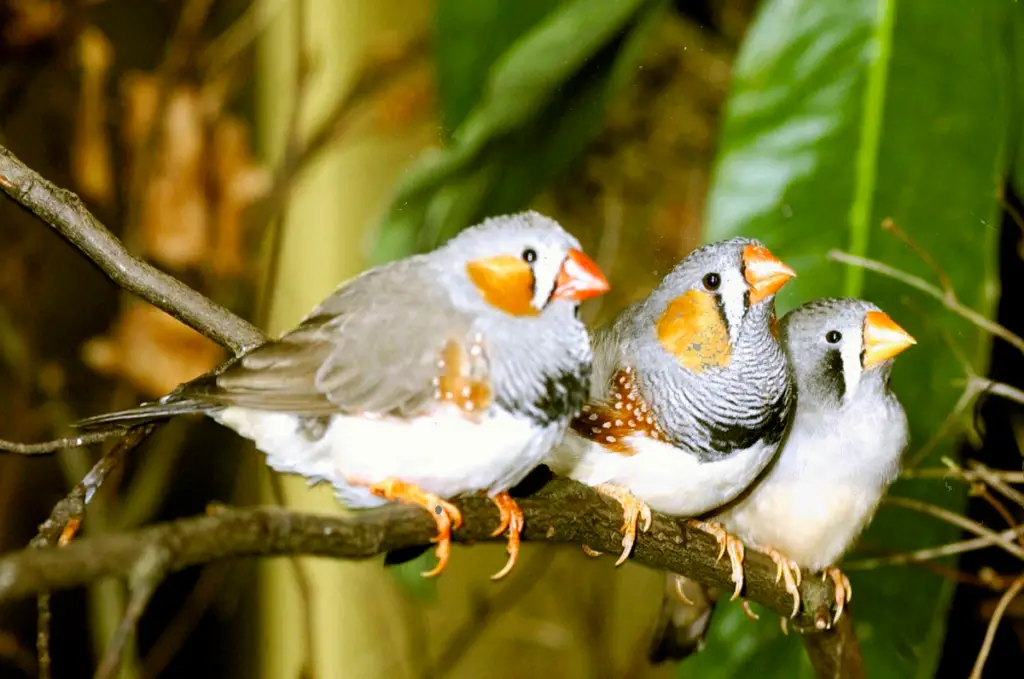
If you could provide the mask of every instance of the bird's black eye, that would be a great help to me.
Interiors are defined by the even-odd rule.
[[[535,250],[531,248],[528,248],[523,251],[522,255],[522,259],[527,263],[531,263],[535,262],[537,258],[537,254]]]
[[[717,290],[721,285],[720,275],[716,273],[708,273],[703,277],[702,282],[705,288],[710,291]]]
[[[831,344],[835,344],[839,343],[842,338],[842,334],[838,331],[832,330],[827,332],[825,336],[826,341]]]

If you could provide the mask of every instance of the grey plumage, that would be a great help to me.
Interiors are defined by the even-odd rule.
[[[833,565],[853,543],[870,520],[882,496],[898,473],[899,459],[907,443],[907,416],[889,385],[893,357],[865,368],[867,316],[882,313],[873,303],[851,298],[830,298],[811,301],[787,314],[781,321],[781,338],[797,381],[796,417],[774,465],[751,489],[710,516],[751,547],[774,547],[812,573]],[[660,619],[666,622],[656,630],[649,657],[653,663],[683,659],[703,645],[714,601],[692,596],[693,606],[666,594]],[[702,587],[687,578],[687,588]],[[674,620],[700,622],[675,625]],[[667,575],[666,587],[676,576]]]
[[[561,399],[560,405],[578,408],[583,394],[568,394],[569,390],[586,392],[591,350],[585,328],[574,316],[575,304],[554,299],[536,317],[514,318],[485,304],[466,276],[465,261],[503,253],[519,258],[525,241],[542,254],[533,267],[546,289],[537,292],[538,298],[550,295],[560,260],[543,254],[580,244],[553,221],[533,212],[488,220],[465,230],[436,251],[376,267],[343,284],[291,331],[222,366],[215,373],[193,380],[158,402],[82,420],[77,426],[85,428],[114,423],[133,423],[197,412],[207,413],[229,406],[314,417],[342,413],[371,413],[406,416],[422,413],[432,401],[440,351],[450,338],[468,347],[478,335],[484,340],[492,389],[501,404],[544,420],[544,398]],[[565,384],[564,374],[578,376],[581,385]]]

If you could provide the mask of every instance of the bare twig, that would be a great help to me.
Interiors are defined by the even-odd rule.
[[[93,216],[74,193],[59,188],[29,168],[7,149],[0,145],[0,187],[11,197],[61,234],[94,262],[120,287],[146,300],[237,354],[263,343],[266,338],[258,329],[174,278],[137,258]]]
[[[989,623],[984,640],[969,679],[982,679],[982,673],[994,640],[998,626],[1009,604],[1020,592],[1024,585],[1024,575],[1016,579],[1012,585],[1001,597]]]
[[[991,539],[994,545],[1003,549],[1019,559],[1024,559],[1024,550],[1010,539],[988,529],[981,524],[939,506],[904,497],[888,497],[883,501],[887,504],[899,506],[933,516],[977,535]]]
[[[66,437],[38,443],[21,443],[0,439],[0,452],[8,452],[23,455],[40,455],[51,454],[64,449],[80,447],[124,436],[127,430],[123,427],[118,427],[72,437]]]
[[[224,561],[212,564],[204,568],[191,592],[175,615],[168,623],[152,646],[143,661],[139,675],[144,679],[155,679],[160,676],[175,654],[181,647],[190,633],[196,626],[209,606],[213,602],[231,567],[231,562]]]
[[[910,248],[936,275],[943,293],[956,300],[955,291],[947,274],[927,251],[898,226],[893,219],[887,217],[882,221],[881,228],[895,236]]]
[[[873,259],[865,258],[833,249],[829,254],[829,258],[849,265],[858,266],[902,282],[937,300],[950,311],[965,319],[994,336],[1004,340],[1024,353],[1024,340],[1018,335],[974,310],[960,303],[955,296],[948,295],[944,291],[921,278]]]
[[[922,469],[904,470],[900,476],[909,479],[950,479],[971,482],[984,480],[977,474],[968,469],[961,472],[952,469],[935,467]],[[1007,483],[1024,483],[1024,471],[989,470],[989,475],[994,478],[998,478]]]
[[[43,553],[53,551],[48,548],[56,544],[69,542],[77,531],[85,513],[85,508],[111,471],[120,464],[126,454],[144,441],[157,426],[149,424],[132,429],[106,453],[64,499],[57,503],[47,520],[39,528],[39,532],[30,543],[30,549],[39,550]],[[47,679],[51,676],[50,629],[51,618],[49,590],[40,590],[37,605],[37,654],[40,679]]]
[[[474,598],[471,613],[457,630],[451,634],[447,643],[432,666],[424,672],[423,677],[443,677],[453,670],[486,628],[489,622],[522,599],[543,577],[552,564],[554,553],[548,553],[531,560],[521,572],[514,572],[513,577],[499,592],[489,597],[481,595]]]
[[[982,549],[993,545],[1002,540],[1012,540],[1024,535],[1024,525],[1019,525],[1013,528],[1000,532],[994,537],[979,537],[951,543],[937,547],[928,548],[881,557],[860,559],[843,564],[843,571],[872,569],[882,566],[916,563],[940,558]]]
[[[425,53],[428,43],[425,35],[416,35],[384,57],[373,59],[359,74],[354,84],[326,115],[323,121],[307,138],[298,152],[278,169],[277,178],[269,193],[258,208],[260,217],[256,220],[258,224],[271,224],[281,213],[294,185],[302,171],[349,129],[355,120],[355,114],[363,103],[392,84],[413,65]]]
[[[217,79],[218,73],[243,52],[264,32],[278,14],[291,0],[266,0],[250,3],[244,14],[227,29],[204,47],[198,59],[205,73],[204,80],[209,82]]]
[[[136,626],[152,595],[163,578],[167,554],[155,544],[151,549],[140,556],[130,576],[130,585],[131,597],[126,608],[125,614],[108,645],[95,674],[96,679],[112,679],[119,669],[123,652],[135,630]]]
[[[997,473],[981,463],[971,460],[968,464],[970,471],[974,474],[982,481],[1024,509],[1024,494],[1013,488],[1000,477]],[[964,473],[962,469],[960,473]]]

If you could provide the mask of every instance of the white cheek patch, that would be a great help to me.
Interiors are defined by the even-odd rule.
[[[723,283],[719,292],[722,300],[722,304],[729,329],[730,344],[734,347],[737,343],[742,321],[745,313],[745,300],[747,289],[745,281],[741,277],[723,274]]]
[[[554,291],[560,269],[563,261],[550,254],[538,254],[538,258],[531,265],[535,281],[533,298],[531,303],[534,308],[539,311],[545,307]]]
[[[842,358],[845,387],[844,401],[849,401],[856,394],[863,371],[861,361],[862,339],[858,333],[852,332],[845,336],[840,352]]]

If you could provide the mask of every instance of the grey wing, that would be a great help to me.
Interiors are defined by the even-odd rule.
[[[309,315],[299,326],[279,339],[258,347],[221,373],[201,396],[219,404],[308,415],[354,412],[409,414],[421,411],[432,400],[442,352],[449,339],[465,343],[472,328],[472,317],[455,310],[446,291],[412,260],[372,271],[343,286]]]

